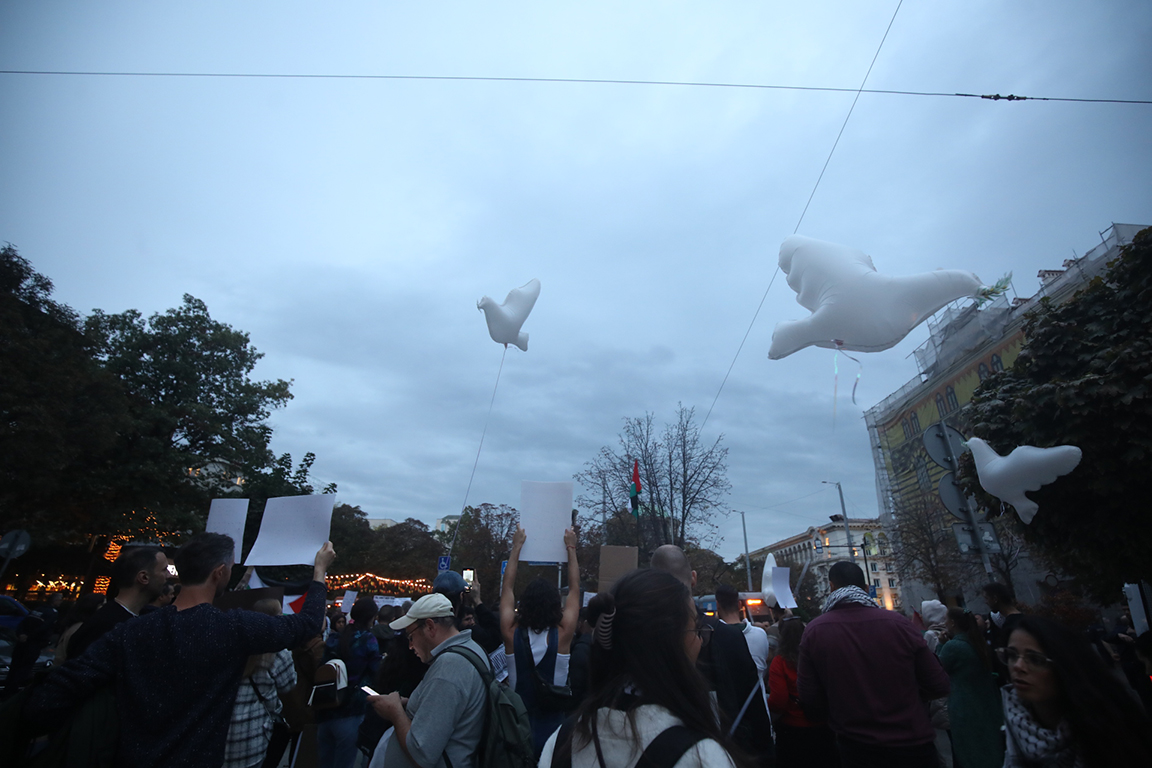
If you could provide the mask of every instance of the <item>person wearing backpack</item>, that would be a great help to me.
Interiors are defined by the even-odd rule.
[[[723,768],[744,765],[744,759],[734,755],[715,718],[705,681],[696,668],[697,655],[712,633],[710,625],[700,624],[687,586],[664,570],[634,570],[617,581],[610,593],[597,594],[588,605],[588,621],[594,626],[588,696],[575,713],[546,743],[538,765],[555,768]]]
[[[488,713],[489,691],[484,675],[467,655],[473,655],[491,679],[491,671],[485,652],[471,639],[471,630],[457,631],[452,603],[443,594],[429,594],[415,602],[405,616],[390,623],[391,628],[405,633],[407,641],[429,669],[408,700],[396,692],[368,697],[368,704],[383,718],[392,723],[393,728],[384,735],[375,751],[385,750],[382,763],[387,768],[477,768],[476,755],[480,748]]]
[[[575,532],[569,527],[563,534],[568,560],[569,594],[562,610],[559,590],[545,579],[537,578],[530,582],[516,605],[514,589],[520,553],[527,535],[519,526],[514,534],[511,553],[505,570],[500,602],[500,628],[508,663],[508,684],[522,699],[529,715],[535,752],[538,756],[547,738],[559,727],[573,703],[569,685],[570,646],[579,620],[580,594]]]

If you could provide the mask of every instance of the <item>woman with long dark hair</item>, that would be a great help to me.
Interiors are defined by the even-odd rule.
[[[797,662],[805,625],[798,617],[789,616],[783,619],[777,627],[780,637],[779,648],[769,667],[769,694],[768,705],[776,730],[776,764],[781,768],[796,766],[810,766],[814,768],[837,768],[840,764],[833,734],[826,724],[810,720],[800,707],[797,680]]]
[[[950,679],[951,688],[948,701],[953,753],[960,768],[998,768],[1003,764],[1004,750],[1000,733],[1003,722],[1002,712],[993,671],[992,654],[973,613],[954,607],[947,610],[946,632],[950,639],[939,648],[938,656]]]
[[[683,749],[680,759],[666,760],[680,768],[721,768],[735,764],[725,746],[727,742],[719,729],[705,682],[696,669],[696,658],[712,627],[700,624],[687,587],[666,571],[636,569],[617,581],[610,593],[597,594],[589,603],[587,617],[594,628],[588,696],[576,711],[575,718],[548,739],[540,759],[540,766],[572,766],[576,768],[632,768],[659,737],[661,743]]]
[[[339,659],[344,662],[347,674],[346,698],[339,707],[317,711],[317,745],[320,768],[348,768],[356,758],[358,728],[365,714],[367,695],[360,687],[374,681],[380,658],[378,642],[371,630],[377,616],[377,608],[372,597],[362,597],[355,602],[349,613],[350,622],[341,628],[338,616],[333,623],[333,629],[326,642],[325,661]]]
[[[1111,675],[1084,638],[1050,619],[1024,615],[1009,637],[1007,647],[997,650],[1009,673],[1011,683],[1002,689],[1007,745],[1004,768],[1027,768],[1044,765],[1098,768],[1152,765],[1152,724],[1123,686]]]
[[[568,686],[571,643],[578,623],[580,604],[579,574],[575,532],[565,529],[564,538],[568,559],[569,594],[562,610],[558,587],[539,577],[528,584],[517,606],[513,591],[521,548],[526,540],[526,534],[519,526],[514,534],[512,549],[505,571],[500,606],[500,628],[508,663],[508,684],[523,700],[531,721],[534,750],[538,757],[548,736],[561,725],[571,698],[570,692],[566,699],[553,694],[553,688]]]

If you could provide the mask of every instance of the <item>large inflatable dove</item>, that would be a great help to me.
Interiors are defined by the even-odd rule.
[[[541,285],[538,279],[533,279],[522,287],[511,290],[503,303],[498,305],[494,300],[487,296],[482,297],[477,303],[477,308],[484,312],[490,336],[493,340],[506,346],[511,344],[526,352],[528,344],[528,334],[520,330],[532,309],[540,293]]]
[[[966,442],[972,452],[980,484],[988,493],[1013,506],[1023,523],[1028,524],[1032,521],[1039,506],[1025,495],[1025,491],[1036,491],[1075,469],[1082,457],[1082,450],[1076,446],[1066,445],[1044,448],[1029,446],[1019,446],[1006,456],[1000,456],[982,439],[973,437]]]
[[[813,313],[803,320],[781,322],[775,328],[769,353],[770,359],[781,359],[809,345],[863,352],[877,352],[893,347],[920,323],[951,301],[968,296],[981,296],[983,285],[974,273],[957,270],[940,270],[908,276],[889,276],[877,272],[870,257],[857,249],[794,235],[782,242],[779,255],[779,264],[800,305]]]

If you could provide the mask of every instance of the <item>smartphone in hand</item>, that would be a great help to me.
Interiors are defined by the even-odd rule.
[[[380,695],[373,689],[366,685],[361,687],[360,689],[370,696],[376,696]]]

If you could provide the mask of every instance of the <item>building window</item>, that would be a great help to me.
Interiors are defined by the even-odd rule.
[[[889,577],[888,582],[890,588],[895,588],[896,586],[896,582],[895,578],[890,578]]]
[[[871,571],[876,572],[878,571],[878,565],[875,561],[870,564]]]
[[[881,587],[881,580],[879,579],[874,579],[873,582],[874,587],[879,588]]]
[[[991,367],[993,371],[998,372],[1003,371],[1003,366],[1001,357],[997,354],[993,354],[991,357]]]
[[[901,424],[903,431],[905,440],[910,440],[912,437],[912,433],[909,426],[907,419],[902,419]]]
[[[914,411],[910,415],[910,423],[913,436],[914,435],[918,435],[922,430],[919,421],[918,416]]]
[[[990,376],[990,372],[988,366],[981,362],[978,367],[978,376],[980,381],[982,382]]]
[[[935,399],[936,405],[938,412],[939,419],[943,420],[947,416],[948,410],[944,398],[941,394],[937,393]]]
[[[951,385],[946,388],[945,396],[948,407],[950,411],[958,410],[959,406],[955,391]]]
[[[932,492],[932,485],[926,462],[923,457],[918,457],[915,464],[915,469],[919,486],[923,492],[928,493]]]

